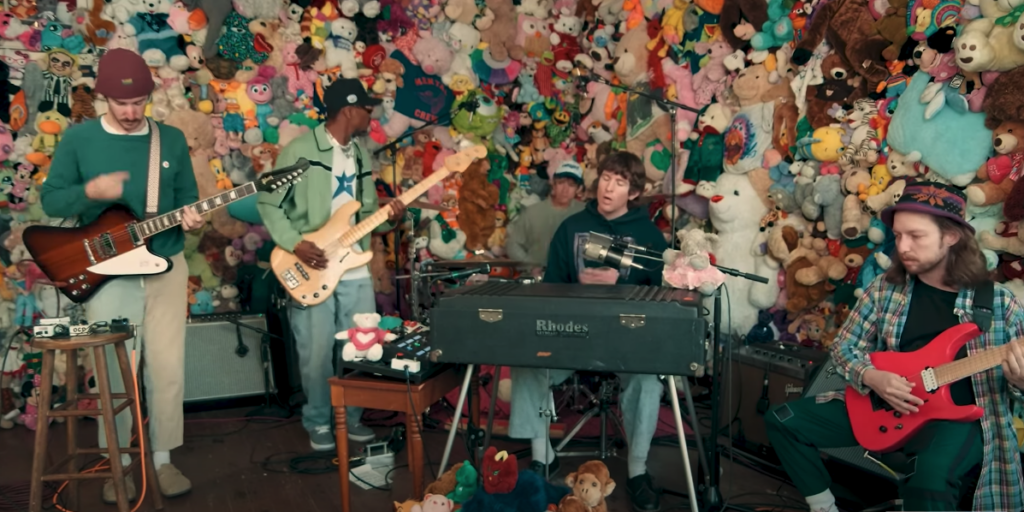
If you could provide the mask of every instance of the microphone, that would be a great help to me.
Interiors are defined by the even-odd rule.
[[[633,253],[622,247],[617,245],[615,241],[608,237],[597,233],[591,232],[587,242],[584,247],[584,259],[591,261],[602,263],[614,268],[619,269],[630,267],[644,270],[643,266],[633,261]]]
[[[491,271],[491,267],[488,263],[481,266],[454,271],[445,276],[438,278],[441,279],[459,279],[477,274],[489,274]]]

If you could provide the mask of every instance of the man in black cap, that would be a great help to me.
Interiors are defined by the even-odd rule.
[[[359,201],[361,206],[353,222],[358,222],[378,211],[379,203],[372,173],[373,161],[366,145],[371,112],[382,100],[369,97],[359,79],[341,79],[330,85],[324,93],[327,118],[325,122],[294,140],[283,149],[277,160],[278,167],[292,166],[301,156],[315,163],[295,186],[274,192],[260,192],[258,199],[258,210],[270,235],[278,246],[293,253],[305,264],[317,269],[325,269],[328,261],[322,248],[303,238],[303,234],[319,230],[341,206],[351,201]],[[332,411],[328,379],[334,375],[335,334],[353,327],[353,314],[376,312],[375,297],[368,266],[345,272],[330,299],[316,306],[303,307],[293,302],[290,311],[290,320],[298,354],[302,384],[307,400],[303,410],[303,424],[309,433],[312,447],[319,451],[335,450],[335,436],[331,427]],[[348,437],[353,441],[365,442],[374,439],[374,432],[360,423],[362,408],[348,407],[347,412]],[[404,214],[405,206],[396,200],[390,203],[389,222],[376,230],[382,232],[390,231]],[[370,251],[370,236],[365,236],[353,250],[359,252]]]
[[[1006,287],[990,282],[985,260],[974,237],[974,230],[965,219],[966,200],[962,192],[951,185],[925,182],[908,185],[898,203],[882,212],[881,218],[896,237],[892,266],[867,287],[830,347],[837,370],[859,394],[871,392],[887,402],[896,418],[940,406],[944,397],[933,393],[933,400],[940,405],[928,404],[912,392],[915,388],[903,375],[877,369],[872,365],[871,353],[882,351],[913,352],[925,348],[945,331],[962,323],[978,323],[983,335],[968,342],[955,356],[956,360],[1024,337],[1024,308]],[[949,397],[958,406],[978,406],[984,411],[980,421],[930,421],[918,430],[901,450],[912,462],[900,489],[904,509],[918,511],[956,510],[964,494],[974,491],[972,510],[1021,510],[1024,497],[1017,434],[1013,427],[1014,408],[1024,403],[1024,350],[1015,342],[1001,354],[1002,366],[949,384]],[[837,512],[835,499],[828,487],[831,482],[818,448],[855,447],[858,443],[842,400],[844,392],[831,392],[781,405],[764,416],[771,444],[796,487],[804,495],[812,512]],[[973,472],[979,480],[975,489],[965,487]]]
[[[151,170],[157,174],[157,214],[163,214],[198,201],[198,191],[185,136],[176,128],[148,121],[143,112],[155,85],[150,70],[138,54],[123,49],[108,51],[100,60],[95,90],[106,99],[109,109],[103,117],[70,127],[58,146],[40,196],[46,215],[57,218],[78,217],[82,224],[90,223],[112,204],[126,205],[141,220],[147,210],[147,183]],[[170,497],[187,493],[192,485],[170,462],[170,450],[183,445],[183,416],[185,316],[181,310],[187,302],[188,269],[183,255],[184,231],[201,228],[206,221],[189,207],[182,216],[181,228],[174,227],[149,238],[151,252],[170,259],[173,265],[166,273],[144,277],[126,277],[109,282],[84,304],[89,322],[109,321],[120,316],[139,326],[146,359],[146,387],[153,457],[162,493]],[[122,411],[117,417],[117,431],[121,446],[127,446],[132,433],[130,411]],[[125,391],[116,365],[110,365],[113,392]],[[103,500],[108,503],[116,503],[115,488],[110,480],[103,487]],[[150,140],[159,136],[159,151],[151,161]],[[130,478],[125,482],[129,499],[135,499],[135,486]],[[107,446],[101,422],[99,441],[102,448]],[[108,347],[107,361],[117,361],[113,349]],[[110,460],[113,471],[119,471],[121,462]]]

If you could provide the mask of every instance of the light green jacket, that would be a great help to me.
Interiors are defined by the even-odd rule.
[[[332,193],[334,182],[332,172],[313,163],[302,177],[301,181],[292,186],[272,192],[260,192],[258,196],[257,209],[271,237],[278,246],[290,251],[302,240],[302,235],[316,231],[328,221],[331,215]],[[277,169],[293,165],[300,157],[330,167],[333,163],[333,150],[323,124],[297,138],[283,149],[277,159]],[[362,167],[361,175],[357,176],[356,197],[362,205],[357,214],[357,222],[373,214],[380,208],[372,171],[372,159],[364,144],[357,140]],[[359,243],[364,251],[370,250],[370,237],[366,236]],[[395,228],[389,222],[376,229],[379,233]]]

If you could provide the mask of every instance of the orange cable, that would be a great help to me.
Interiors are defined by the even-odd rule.
[[[146,485],[147,481],[145,457],[145,445],[144,436],[133,435],[129,442],[129,447],[136,438],[139,438],[140,454],[140,463],[142,474],[141,492],[136,500],[136,504],[131,510],[131,512],[136,512],[143,502],[146,495],[147,489]],[[135,367],[135,350],[133,349],[131,355],[132,377],[135,394],[135,405],[137,413],[137,417],[142,418],[137,378],[137,371]],[[63,489],[68,485],[69,481],[64,481],[53,496],[54,507],[63,512],[75,512],[64,508],[58,504],[58,498]],[[90,473],[99,471],[108,468],[105,461],[100,461],[93,467],[82,472],[85,473]],[[148,423],[148,418],[144,418],[138,432],[141,433]],[[109,380],[109,373],[107,377]]]

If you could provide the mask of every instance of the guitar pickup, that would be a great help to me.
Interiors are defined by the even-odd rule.
[[[282,277],[285,284],[289,289],[295,289],[301,284],[290,269],[282,273]]]
[[[301,263],[296,262],[294,266],[295,266],[296,269],[304,279],[308,281],[310,278],[309,274],[305,271],[301,264]]]

